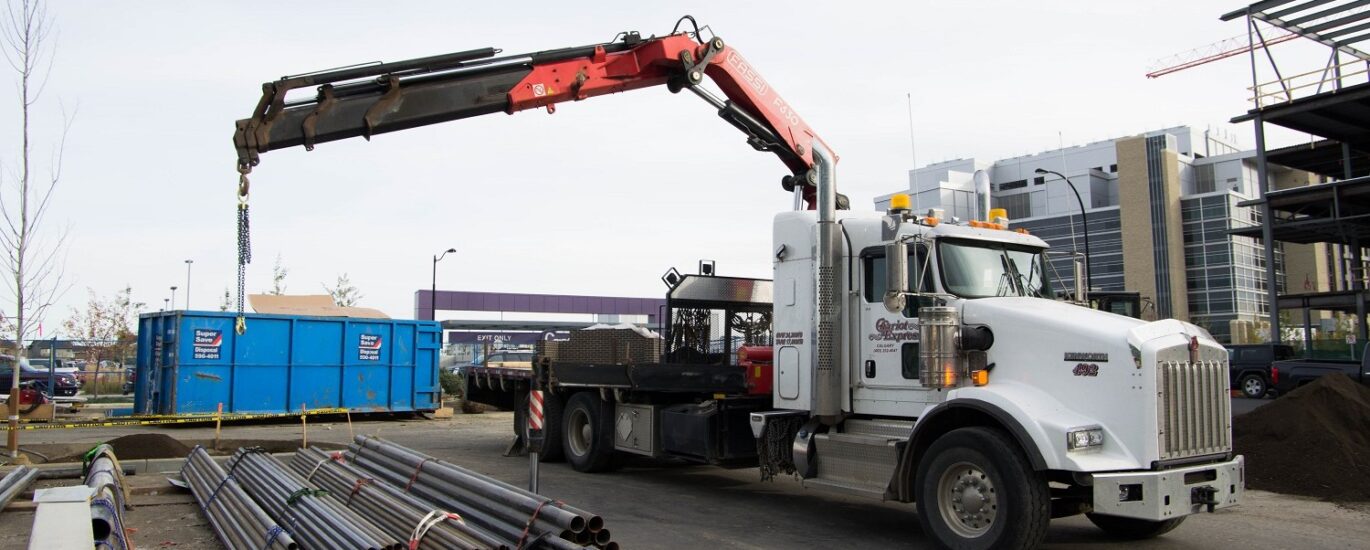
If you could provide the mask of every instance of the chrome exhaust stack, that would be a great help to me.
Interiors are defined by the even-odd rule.
[[[838,267],[841,263],[841,236],[836,217],[837,202],[835,165],[837,161],[821,142],[815,141],[811,147],[815,162],[809,178],[816,187],[817,200],[816,301],[815,329],[817,348],[814,364],[811,391],[811,413],[827,425],[835,424],[840,412],[842,392],[839,367],[841,346],[840,317],[841,292],[838,277]]]

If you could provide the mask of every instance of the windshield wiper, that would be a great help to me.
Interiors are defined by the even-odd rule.
[[[1038,263],[1033,262],[1028,275],[1024,278],[1021,278],[1021,283],[1027,294],[1029,294],[1034,297],[1043,297],[1038,287],[1032,285],[1033,277]],[[1015,270],[1016,273],[1016,264],[1014,264]]]
[[[1000,278],[998,287],[996,291],[996,297],[1008,296],[1010,290],[1016,295],[1016,284],[1014,283],[1012,275],[1008,272],[1002,272]]]
[[[1007,257],[1006,253],[1001,252],[1000,256],[1002,272],[999,288],[996,292],[997,296],[1004,296],[1009,295],[1004,292],[1006,286],[1015,295],[1020,296],[1024,294],[1019,284],[1019,278],[1021,277],[1012,261]]]

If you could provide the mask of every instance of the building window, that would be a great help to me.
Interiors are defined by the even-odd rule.
[[[1001,196],[994,199],[998,208],[1004,208],[1007,212],[1007,216],[1011,219],[1019,219],[1032,217],[1031,201],[1031,194],[1026,193],[1013,195]]]
[[[1212,192],[1216,190],[1215,179],[1215,168],[1213,164],[1199,165],[1195,167],[1195,193],[1198,194]]]
[[[1027,186],[1027,180],[1017,180],[1015,181],[1002,183],[998,186],[1000,191],[1022,188]]]
[[[1045,177],[1041,176],[1037,176],[1039,177],[1035,177],[1033,181],[1034,185],[1043,185],[1045,182]]]

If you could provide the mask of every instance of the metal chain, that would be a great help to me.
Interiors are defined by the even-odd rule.
[[[793,474],[797,471],[793,461],[792,443],[795,435],[802,426],[805,419],[799,416],[789,416],[769,420],[762,438],[757,440],[758,454],[760,465],[761,481],[769,481],[781,474]]]
[[[246,267],[251,261],[251,253],[248,198],[250,183],[247,176],[252,168],[240,166],[237,212],[237,243],[238,247],[237,262],[237,317],[235,325],[235,329],[238,334],[246,333],[245,302],[245,285]]]

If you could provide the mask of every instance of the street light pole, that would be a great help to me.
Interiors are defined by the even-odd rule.
[[[187,282],[185,287],[186,289],[185,307],[188,311],[190,309],[191,269],[193,263],[193,259],[187,259],[185,262],[187,266]]]
[[[171,295],[169,305],[170,309],[174,311],[175,305],[175,299],[176,291],[178,287],[174,285],[170,287]]]
[[[436,275],[437,263],[448,254],[457,252],[455,248],[449,248],[440,255],[433,255],[432,283],[430,293],[430,320],[436,320]]]
[[[1076,198],[1082,215],[1082,219],[1085,253],[1085,264],[1086,286],[1086,290],[1093,290],[1092,279],[1092,269],[1090,265],[1090,256],[1089,235],[1087,213],[1081,197],[1073,183],[1063,174],[1053,171],[1039,168],[1035,170],[1035,174],[1053,174],[1059,177],[1070,187]]]

